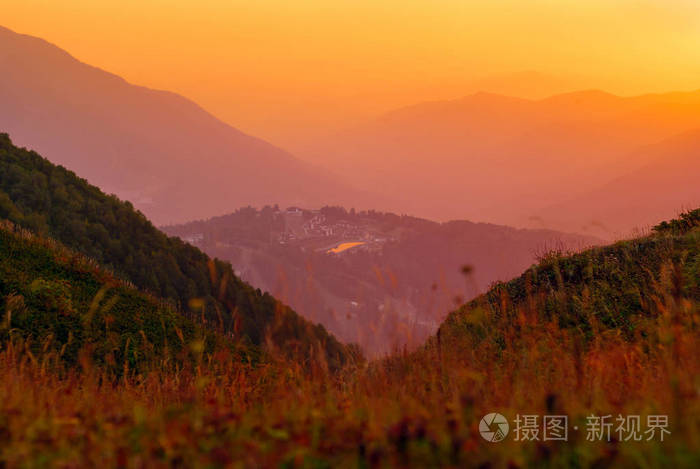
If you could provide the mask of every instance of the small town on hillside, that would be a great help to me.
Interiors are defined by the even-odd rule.
[[[379,251],[385,243],[397,239],[382,231],[369,219],[360,218],[352,221],[346,218],[329,217],[320,210],[308,210],[297,207],[290,207],[284,210],[276,209],[274,213],[275,220],[281,220],[283,229],[270,233],[270,241],[282,245],[302,245],[303,249],[313,249],[317,251],[324,251],[330,254],[339,254],[352,250]],[[201,232],[193,232],[182,236],[183,240],[196,246],[202,246],[205,241],[205,234]],[[217,239],[213,241],[219,244],[224,243],[230,246],[230,240]]]

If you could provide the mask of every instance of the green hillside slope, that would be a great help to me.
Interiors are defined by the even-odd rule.
[[[506,283],[499,283],[485,295],[467,304],[449,316],[440,329],[441,334],[448,333],[460,338],[464,331],[473,334],[478,330],[498,335],[500,328],[495,324],[516,324],[518,315],[523,311],[536,312],[540,321],[556,321],[560,327],[575,329],[588,338],[595,329],[615,329],[630,339],[636,334],[645,334],[646,319],[655,317],[661,309],[670,307],[669,298],[678,302],[685,300],[700,302],[700,209],[682,214],[678,219],[658,225],[651,236],[622,241],[610,246],[595,248],[573,256],[548,255],[518,278]],[[490,323],[475,327],[479,320],[474,318],[487,318]]]
[[[134,210],[130,203],[107,195],[63,167],[54,165],[36,153],[15,147],[7,134],[0,134],[0,216],[35,232],[55,239],[89,257],[148,292],[171,301],[175,307],[197,315],[203,323],[243,343],[272,345],[290,354],[308,358],[319,353],[325,356],[331,366],[337,366],[346,359],[346,348],[319,325],[312,325],[268,294],[255,289],[235,276],[229,264],[211,259],[196,248],[160,232],[140,213]]]
[[[125,370],[141,372],[151,369],[161,372],[166,363],[187,361],[196,350],[212,350],[217,344],[231,349],[230,342],[199,326],[193,321],[174,311],[170,305],[137,290],[132,286],[98,267],[95,262],[53,241],[38,237],[8,222],[1,222],[0,227],[0,310],[3,314],[0,329],[0,341],[4,344],[20,338],[26,341],[35,352],[53,350],[70,366],[88,358],[109,371],[119,373]],[[245,349],[245,359],[256,359],[259,354],[253,346]]]
[[[350,397],[357,409],[373,408],[377,414],[367,425],[382,425],[389,430],[370,441],[383,450],[382,461],[404,467],[448,466],[459,467],[698,467],[700,442],[700,354],[700,210],[696,210],[656,227],[651,235],[571,255],[552,252],[513,281],[496,284],[491,290],[450,314],[435,336],[413,354],[397,354],[371,366],[363,390]],[[511,429],[502,442],[486,441],[479,431],[479,420],[493,411],[504,415]],[[566,415],[568,432],[566,441],[543,440],[544,415]],[[528,440],[518,428],[518,417],[537,415],[538,439]],[[592,432],[596,416],[605,416],[613,424],[609,437]],[[644,435],[633,440],[623,424],[630,416],[638,418]],[[654,416],[660,416],[668,422],[666,438],[650,430]],[[371,392],[374,401],[366,405],[362,393]],[[426,439],[435,450],[426,455]]]

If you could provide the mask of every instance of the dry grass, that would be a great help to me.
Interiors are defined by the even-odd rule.
[[[185,466],[206,467],[347,466],[477,466],[481,464],[525,466],[603,466],[614,463],[643,467],[692,466],[699,461],[700,438],[698,305],[692,301],[663,296],[631,340],[614,331],[598,327],[591,341],[583,344],[576,332],[542,320],[536,310],[522,309],[516,320],[488,317],[478,310],[461,312],[467,321],[497,330],[502,340],[480,340],[446,333],[416,353],[400,355],[332,375],[320,368],[309,371],[281,361],[253,368],[220,351],[190,367],[113,380],[84,359],[79,370],[60,370],[60,361],[49,353],[37,359],[19,342],[6,344],[0,355],[0,458],[10,467],[54,466],[153,467]],[[480,438],[476,427],[481,416],[494,410],[514,419],[515,414],[565,414],[583,430],[572,432],[568,444],[514,442],[488,443]],[[669,414],[672,434],[666,441],[593,443],[585,441],[585,416],[592,414]]]
[[[322,361],[302,366],[279,356],[254,365],[242,363],[239,355],[221,349],[207,355],[199,342],[190,345],[194,359],[182,362],[162,361],[142,375],[126,372],[117,377],[91,362],[89,349],[80,354],[79,364],[68,369],[57,352],[15,339],[4,344],[0,353],[0,459],[6,467],[522,467],[700,467],[700,308],[698,286],[700,236],[696,230],[682,237],[660,236],[598,249],[567,258],[552,256],[514,282],[500,285],[451,315],[433,338],[415,352],[398,352],[383,360],[351,365],[332,373]],[[482,415],[499,411],[512,422],[517,414],[568,415],[569,441],[517,442],[511,435],[499,444],[484,441],[477,430]],[[667,414],[671,433],[664,441],[586,441],[586,417],[593,414],[612,416]]]

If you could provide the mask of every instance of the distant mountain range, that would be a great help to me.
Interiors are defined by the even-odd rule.
[[[213,256],[230,261],[237,273],[247,281],[269,291],[315,322],[320,322],[343,341],[358,343],[370,354],[388,353],[393,346],[418,345],[436,330],[445,313],[459,303],[484,291],[495,281],[510,280],[550,250],[576,250],[599,243],[600,239],[546,230],[526,230],[488,224],[457,221],[438,223],[423,219],[373,211],[357,212],[337,207],[326,207],[319,210],[284,209],[269,207],[260,210],[245,208],[225,216],[163,228],[166,233],[177,236],[194,244]]]
[[[346,202],[361,195],[327,172],[303,162],[269,143],[243,133],[217,119],[189,100],[176,94],[132,85],[117,76],[80,62],[61,49],[40,39],[15,33],[0,26],[0,129],[10,134],[18,145],[31,147],[44,155],[51,161],[74,170],[105,191],[129,200],[155,223],[174,223],[224,213],[237,206],[273,203],[318,205],[323,203]]]
[[[42,40],[0,28],[0,128],[10,133],[18,144],[33,147],[55,163],[66,165],[106,191],[127,199],[157,224],[170,224],[219,215],[239,206],[292,205],[311,207],[332,204],[393,211],[442,220],[467,219],[526,227],[539,227],[590,233],[607,238],[623,237],[632,229],[675,216],[680,210],[700,202],[700,189],[684,182],[700,151],[690,132],[700,129],[700,91],[622,97],[594,90],[565,93],[546,98],[527,99],[482,92],[454,100],[421,103],[390,112],[364,124],[303,146],[305,162],[285,151],[223,123],[192,102],[175,94],[132,85],[119,77],[77,61],[66,52]],[[533,72],[491,78],[469,86],[540,97],[545,89],[567,89],[571,84]],[[656,167],[663,168],[663,183],[619,186]],[[642,214],[628,204],[655,206]],[[682,158],[677,165],[668,159]]]
[[[630,176],[659,161],[680,156],[672,152],[665,155],[662,144],[650,151],[649,146],[700,128],[700,91],[622,97],[599,91],[591,90],[563,94],[536,100],[517,98],[487,93],[477,93],[457,100],[422,103],[388,113],[372,121],[310,146],[306,153],[309,158],[342,171],[356,184],[401,197],[397,210],[437,219],[463,218],[530,227],[538,226],[581,231],[581,222],[561,224],[561,219],[581,220],[571,205],[570,213],[553,213],[543,209],[571,200],[581,202],[592,219],[617,231],[598,230],[596,234],[607,237],[623,235],[635,226],[672,217],[684,206],[700,201],[699,185],[682,189],[687,173],[682,164],[663,163],[668,169],[664,179],[676,188],[672,191],[662,184],[628,187],[627,196],[641,202],[657,200],[658,210],[640,218],[631,215],[619,218],[606,211],[617,202],[592,195],[587,205],[584,199],[618,178]],[[688,140],[684,152],[691,154],[682,161],[700,158],[700,151]]]
[[[561,203],[555,204],[540,212],[541,217],[551,226],[583,232],[597,233],[602,236],[623,233],[633,226],[639,227],[643,232],[661,220],[696,207],[700,204],[700,129],[679,135],[640,149],[630,155],[632,159],[646,164],[584,194]]]
[[[465,94],[484,92],[530,99],[543,99],[550,96],[574,91],[586,88],[585,84],[587,80],[582,77],[553,75],[532,70],[526,70],[518,72],[486,76],[471,82],[465,87]]]

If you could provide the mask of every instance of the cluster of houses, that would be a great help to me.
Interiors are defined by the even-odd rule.
[[[380,250],[385,243],[393,239],[375,226],[368,220],[362,218],[350,216],[329,216],[320,210],[306,210],[295,207],[291,207],[284,210],[276,209],[274,213],[275,220],[279,222],[269,234],[271,243],[286,244],[302,243],[302,249],[322,250],[337,252],[332,249],[342,243],[353,243],[353,250],[366,250],[375,251]],[[201,232],[192,232],[180,237],[186,242],[199,247],[204,247],[206,235]],[[218,247],[231,247],[236,244],[236,240],[225,240],[217,239],[214,244]],[[261,213],[257,213],[258,219]]]
[[[332,239],[336,241],[362,241],[362,248],[372,250],[380,248],[390,238],[374,229],[367,223],[354,223],[345,219],[330,220],[319,210],[303,210],[295,207],[291,207],[280,213],[285,218],[285,228],[283,232],[277,234],[277,240],[281,245],[303,240],[313,240]]]
[[[182,240],[190,244],[197,246],[201,245],[204,240],[204,234],[202,233],[193,233],[193,234],[182,236]]]

